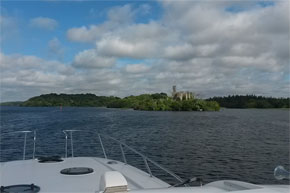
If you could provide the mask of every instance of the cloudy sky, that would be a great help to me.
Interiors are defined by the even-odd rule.
[[[244,1],[192,1],[188,0],[184,1],[67,1],[48,0],[44,1],[14,1],[2,0],[1,5],[1,34],[0,41],[1,45],[0,58],[1,101],[25,100],[33,96],[50,93],[93,93],[99,95],[113,95],[122,97],[144,93],[165,92],[170,93],[173,85],[177,85],[177,90],[187,90],[196,93],[201,97],[222,96],[232,94],[252,94],[279,97],[289,97],[290,86],[289,59],[289,1]]]

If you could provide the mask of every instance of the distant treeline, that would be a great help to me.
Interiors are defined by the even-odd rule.
[[[97,96],[93,94],[50,94],[42,95],[35,97],[31,98],[19,105],[22,106],[40,106],[44,107],[55,106],[71,106],[94,107],[122,108],[131,108],[137,110],[160,111],[216,111],[220,109],[219,104],[214,101],[207,101],[199,99],[194,99],[183,101],[178,101],[174,100],[165,93],[157,93],[155,94],[144,94],[137,96],[131,96],[123,98],[116,97],[110,96],[111,97],[103,96]]]
[[[40,107],[61,106],[67,106],[86,107],[104,107],[111,102],[119,99],[121,98],[110,96],[112,97],[102,96],[97,96],[94,94],[58,94],[52,93],[50,94],[46,94],[34,97],[31,98],[21,104],[20,106],[24,106],[29,107],[29,106]]]
[[[224,97],[215,97],[207,99],[207,101],[215,101],[219,103],[221,107],[232,108],[289,108],[290,106],[290,98],[279,98],[267,97],[251,95],[242,96],[240,95],[234,95],[230,96],[231,95]]]
[[[0,103],[0,106],[19,106],[24,102],[20,101],[14,101],[12,102],[6,102]]]
[[[130,96],[122,98],[111,96],[97,96],[94,94],[56,94],[52,93],[33,97],[26,101],[22,102],[13,102],[1,103],[2,106],[23,106],[28,107],[32,106],[37,107],[65,106],[88,107],[97,107],[120,108],[131,108],[137,110],[167,111],[216,111],[220,109],[220,107],[231,108],[290,108],[290,98],[278,98],[266,97],[251,95],[242,96],[240,95],[235,95],[223,97],[215,97],[204,100],[200,99],[193,99],[180,101],[172,99],[172,97],[168,97],[166,93],[144,94],[137,96]]]

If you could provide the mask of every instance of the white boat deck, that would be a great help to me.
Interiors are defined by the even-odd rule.
[[[129,146],[111,137],[103,135],[102,136],[107,138],[119,144],[121,154],[125,163],[118,161],[107,159],[105,148],[102,142],[101,136],[99,134],[99,141],[105,158],[87,157],[73,157],[73,146],[72,133],[77,130],[65,130],[65,142],[66,146],[65,157],[68,155],[68,134],[70,134],[71,146],[71,152],[72,158],[67,158],[62,158],[63,162],[51,162],[53,158],[43,158],[42,161],[48,161],[48,163],[40,163],[38,159],[25,160],[26,135],[32,131],[20,131],[20,133],[24,133],[25,137],[23,151],[23,160],[6,162],[0,162],[0,192],[30,192],[63,193],[67,192],[90,193],[182,193],[226,193],[230,192],[239,193],[290,193],[290,185],[257,185],[240,181],[226,180],[216,181],[205,185],[201,187],[173,187],[158,178],[154,177],[148,163],[149,162],[180,182],[184,182],[181,178],[172,172],[166,169]],[[123,148],[126,148],[143,159],[148,173],[127,164],[126,157]],[[279,166],[274,171],[276,179],[289,179],[290,174],[283,167]],[[90,171],[92,172],[87,174],[73,175],[62,174],[61,171],[72,167],[71,172]],[[34,138],[33,159],[35,156],[35,147],[36,133],[34,132]],[[85,168],[85,170],[77,169],[75,168]]]
[[[132,193],[225,193],[229,192],[242,193],[289,193],[289,186],[285,185],[276,185],[270,186],[256,185],[244,182],[227,180],[225,181],[218,181],[205,185],[202,187],[180,187],[178,188],[172,187],[168,184],[155,177],[150,177],[150,175],[136,168],[121,162],[115,161],[114,165],[107,162],[113,161],[108,159],[91,157],[76,157],[72,158],[62,158],[65,161],[53,163],[39,163],[38,160],[26,160],[6,162],[0,162],[0,186],[7,186],[21,184],[34,184],[40,187],[40,192],[52,192],[56,193],[65,192],[92,193],[97,193],[102,192],[100,189],[100,181],[101,177],[105,172],[112,171],[119,171],[126,179],[128,183],[128,190]],[[72,168],[74,167],[88,167],[93,169],[94,173],[79,175],[65,175],[60,173],[60,171],[66,168]]]
[[[104,158],[84,157],[75,157],[73,158],[64,158],[62,162],[50,163],[39,163],[38,160],[25,160],[0,163],[0,186],[6,186],[20,184],[34,184],[40,187],[42,192],[94,192],[99,191],[100,179],[103,174],[108,171],[118,171],[124,175],[128,183],[128,188],[132,190],[134,189],[157,188],[163,188],[171,186],[155,177],[150,177],[150,175],[132,166],[116,161],[116,164],[108,164],[108,161],[113,161]],[[75,175],[65,175],[60,173],[61,170],[67,168],[71,168],[74,167],[87,167],[91,168],[95,171],[91,174]]]

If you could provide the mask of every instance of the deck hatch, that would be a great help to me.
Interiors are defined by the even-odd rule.
[[[40,191],[40,187],[33,184],[18,184],[18,185],[2,186],[0,188],[0,192],[3,193],[17,193],[15,192],[20,193],[38,193]]]
[[[118,162],[116,161],[108,161],[107,164],[114,165],[114,164],[118,164]]]
[[[52,163],[61,162],[64,160],[59,156],[51,156],[47,157],[39,157],[38,160],[39,163]]]
[[[92,168],[84,167],[74,167],[70,168],[66,168],[60,171],[61,174],[68,175],[80,175],[93,173],[94,170]]]

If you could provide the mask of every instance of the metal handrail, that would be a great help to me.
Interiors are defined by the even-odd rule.
[[[183,179],[171,171],[165,168],[157,163],[123,142],[120,141],[110,136],[103,134],[101,134],[97,133],[99,140],[103,153],[105,159],[109,159],[106,153],[106,149],[103,143],[103,139],[101,138],[106,138],[111,140],[118,144],[120,147],[120,151],[122,155],[123,161],[126,165],[127,164],[127,160],[126,155],[124,149],[125,148],[133,152],[138,155],[143,159],[144,163],[145,166],[150,177],[153,177],[153,174],[149,165],[149,162],[158,168],[162,170],[180,182],[183,182]],[[15,134],[19,133],[23,133],[24,135],[23,150],[23,154],[22,159],[25,160],[26,158],[27,134],[28,135],[29,133],[33,133],[33,147],[32,158],[35,159],[36,141],[36,130],[32,131],[26,130],[28,131],[18,131],[7,133],[0,135],[0,137],[7,135]],[[67,159],[68,155],[68,139],[70,139],[71,153],[71,157],[74,157],[74,150],[73,133],[81,131],[82,130],[62,130],[65,135],[65,156]]]
[[[71,157],[74,157],[74,153],[73,142],[73,132],[82,131],[80,130],[63,130],[63,132],[65,135],[65,156],[67,159],[68,147],[68,134],[70,135],[71,147]]]
[[[35,155],[36,141],[36,133],[35,129],[34,131],[27,130],[25,131],[18,131],[6,133],[0,135],[0,137],[7,135],[22,133],[24,134],[23,150],[23,160],[27,159],[26,158],[26,152],[27,138],[27,134],[29,133],[33,133],[33,147],[32,158],[35,159]]]
[[[104,155],[105,159],[107,159],[107,157],[105,149],[103,144],[102,139],[100,134],[98,134],[98,136],[102,150]]]
[[[122,142],[110,136],[102,134],[97,134],[100,136],[106,137],[118,143],[120,146],[121,151],[123,159],[125,164],[127,164],[126,156],[125,154],[122,146],[123,146],[132,151],[138,155],[142,157],[147,170],[151,177],[153,177],[152,171],[151,170],[148,164],[148,162],[152,163],[154,165],[165,172],[173,177],[180,182],[183,182],[183,179],[177,175],[173,172],[165,168],[149,158],[144,155],[133,148]],[[105,152],[104,153],[105,155]]]
[[[110,139],[118,144],[120,147],[121,152],[123,160],[124,163],[127,164],[126,153],[125,155],[124,148],[126,148],[138,155],[143,159],[144,163],[145,166],[150,177],[154,177],[153,176],[152,172],[148,163],[149,162],[154,165],[168,174],[173,177],[180,182],[183,182],[184,180],[173,172],[165,168],[149,158],[144,155],[133,148],[122,142],[110,136],[103,134],[97,133],[100,145],[105,159],[109,159],[108,158],[105,147],[103,143],[103,139],[101,138],[106,138]],[[71,156],[72,157],[74,157],[73,140],[73,132],[77,132],[82,130],[63,130],[63,132],[65,135],[65,156],[67,159],[68,147],[68,135],[70,136]]]

